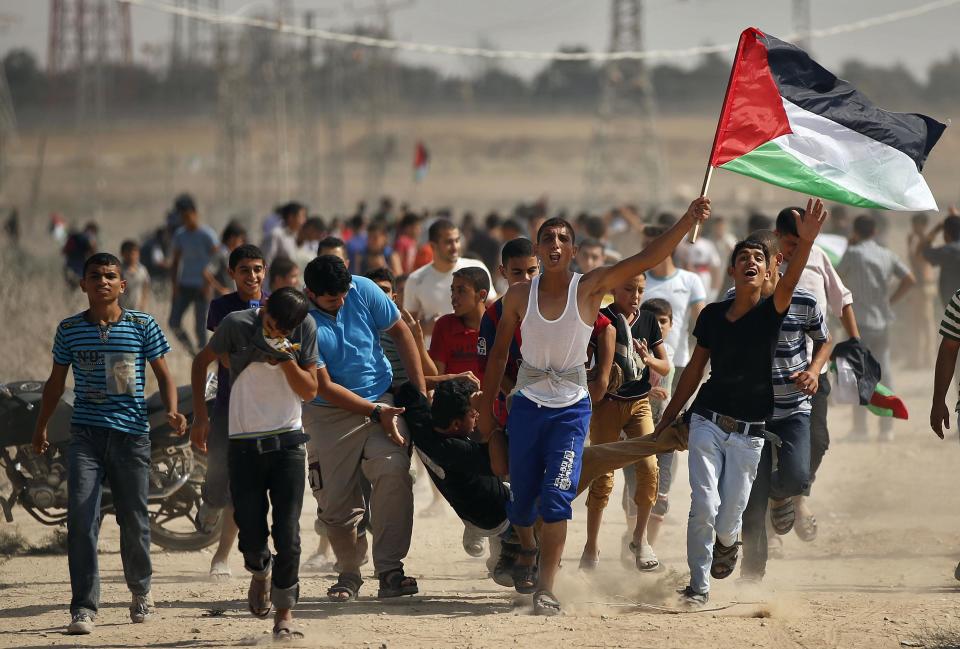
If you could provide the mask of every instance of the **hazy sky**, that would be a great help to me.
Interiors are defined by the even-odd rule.
[[[609,3],[604,0],[416,0],[393,13],[393,28],[397,38],[440,44],[475,46],[483,39],[501,49],[555,50],[560,44],[584,44],[597,51],[607,48]],[[734,41],[745,26],[755,26],[776,36],[791,33],[791,0],[649,0],[645,2],[647,48],[675,48]],[[876,64],[903,63],[922,79],[930,62],[945,57],[959,46],[956,29],[960,23],[960,4],[896,23],[814,41],[813,48],[816,59],[829,68],[836,68],[844,60],[855,57]],[[48,5],[47,0],[0,0],[0,13],[20,15],[21,21],[0,36],[0,51],[27,46],[46,60]],[[811,0],[813,28],[829,27],[916,6],[924,0]],[[132,7],[134,43],[138,58],[144,59],[144,45],[164,45],[171,34],[171,17],[145,8]],[[350,11],[350,3],[339,0],[293,0],[296,8],[328,11],[333,15],[318,17],[318,26],[332,28],[355,23],[357,14]],[[414,58],[460,74],[470,68],[465,58],[422,55]],[[273,6],[271,0],[221,0],[225,11],[235,11],[252,4],[247,13]],[[528,76],[544,65],[537,62],[509,62],[507,67]],[[355,0],[354,8],[375,4],[375,0]]]

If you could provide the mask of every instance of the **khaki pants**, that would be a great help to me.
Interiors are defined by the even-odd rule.
[[[403,417],[397,419],[399,432],[408,440],[403,448],[391,441],[379,424],[373,423],[366,417],[333,407],[305,404],[303,410],[303,426],[310,438],[307,449],[311,487],[318,504],[318,517],[332,535],[344,530],[354,534],[364,512],[365,504],[361,488],[361,473],[372,485],[369,506],[372,512],[373,558],[375,571],[379,574],[402,567],[410,546],[413,523],[413,496],[410,472],[409,435]],[[392,405],[393,395],[385,394],[377,402]]]
[[[644,398],[633,401],[618,401],[606,399],[594,407],[590,424],[590,448],[615,442],[619,439],[621,429],[629,439],[640,438],[653,433],[654,425],[649,400]],[[639,506],[646,502],[650,508],[655,504],[657,496],[658,478],[658,469],[656,456],[650,455],[640,459],[633,465],[636,471],[636,489],[634,493],[634,501]],[[588,509],[602,510],[607,506],[614,482],[614,473],[610,471],[593,480],[589,487],[587,502]]]

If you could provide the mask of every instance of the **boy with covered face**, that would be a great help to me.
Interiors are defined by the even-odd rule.
[[[821,200],[810,200],[805,214],[797,217],[798,244],[792,264],[769,298],[763,299],[761,290],[771,271],[769,250],[764,243],[748,239],[735,245],[728,273],[734,278],[735,297],[704,307],[693,333],[698,343],[655,432],[661,432],[679,417],[680,410],[699,385],[708,362],[712,365],[710,377],[699,391],[691,409],[689,440],[689,474],[692,493],[687,535],[687,555],[692,581],[681,593],[681,603],[697,608],[707,603],[710,586],[708,572],[719,579],[730,575],[735,565],[742,517],[757,470],[764,442],[764,422],[772,415],[774,402],[772,362],[779,333],[811,247],[827,215]]]

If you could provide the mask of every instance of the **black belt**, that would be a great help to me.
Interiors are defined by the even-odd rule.
[[[247,450],[255,450],[260,454],[267,453],[299,446],[305,443],[309,440],[309,436],[301,430],[297,431],[292,431],[263,437],[247,439],[243,438],[230,440],[231,444],[237,445]]]
[[[703,407],[695,407],[692,412],[713,423],[726,433],[734,433],[763,438],[770,441],[778,447],[782,444],[779,437],[773,433],[764,429],[765,422],[749,422],[737,419],[733,417],[721,414]]]

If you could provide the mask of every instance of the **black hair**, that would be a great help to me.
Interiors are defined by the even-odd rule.
[[[377,218],[372,221],[367,227],[367,234],[377,232],[386,234],[388,232],[388,228],[387,224],[383,219]]]
[[[489,213],[485,218],[484,223],[486,230],[492,230],[499,227],[501,223],[501,218],[499,214],[495,211]]]
[[[392,291],[396,292],[396,279],[393,273],[389,268],[383,267],[369,271],[365,275],[365,277],[376,283],[379,282],[389,282]]]
[[[303,226],[305,228],[312,228],[322,232],[322,231],[326,230],[326,226],[322,218],[319,216],[314,215],[306,219]]]
[[[501,263],[505,265],[510,259],[521,258],[526,258],[535,256],[533,245],[531,241],[524,237],[518,237],[505,243],[501,251]]]
[[[642,303],[640,307],[640,311],[647,311],[652,313],[655,317],[665,316],[669,318],[671,323],[673,322],[673,312],[671,304],[666,300],[662,298],[652,298]]]
[[[945,218],[943,224],[943,233],[953,241],[960,240],[960,216],[949,215]]]
[[[664,226],[664,229],[668,228],[674,225],[678,220],[675,214],[668,212],[664,212],[659,214],[655,223],[660,226]]]
[[[659,237],[665,233],[667,228],[661,225],[646,225],[643,232],[646,237],[653,238]]]
[[[490,288],[490,279],[485,269],[473,266],[469,266],[457,270],[451,275],[455,278],[461,278],[470,284],[476,292],[484,290],[489,292]]]
[[[762,243],[766,246],[768,255],[768,262],[774,257],[781,253],[781,249],[778,238],[772,230],[757,230],[749,234],[747,238],[749,240],[758,241]]]
[[[759,213],[753,213],[748,217],[747,226],[747,231],[750,232],[758,230],[764,230],[771,229],[774,221],[769,217]]]
[[[174,203],[174,211],[181,215],[188,212],[196,212],[197,210],[194,198],[189,193],[182,193],[175,198]]]
[[[456,420],[460,419],[467,415],[471,408],[470,398],[475,390],[474,385],[465,379],[453,379],[441,382],[436,386],[431,407],[431,414],[434,426],[441,429],[446,429]],[[471,431],[463,431],[467,434]]]
[[[800,207],[786,207],[779,212],[776,218],[776,222],[775,229],[782,235],[787,235],[798,236],[798,232],[797,228],[796,219],[793,213],[795,212],[802,217],[805,215],[805,209]]]
[[[298,215],[301,211],[306,209],[304,205],[296,201],[292,201],[277,207],[277,212],[281,219],[285,221],[292,217]]]
[[[338,248],[345,248],[345,242],[340,238],[333,236],[328,236],[318,242],[318,250]]]
[[[228,266],[233,271],[241,261],[247,259],[265,261],[264,256],[260,248],[252,244],[244,244],[234,249],[230,254],[228,261]]]
[[[102,252],[100,253],[95,253],[87,258],[84,263],[83,271],[84,278],[89,267],[96,266],[115,266],[120,270],[122,267],[121,262],[115,255],[108,253]]]
[[[586,232],[590,237],[601,240],[606,237],[607,230],[607,226],[603,218],[599,216],[594,215],[587,218],[584,224]]]
[[[269,267],[268,272],[268,285],[271,285],[276,279],[288,276],[294,269],[298,269],[298,265],[286,256],[282,255],[274,258]]]
[[[770,255],[769,250],[764,242],[748,238],[738,242],[734,247],[730,259],[730,267],[734,267],[736,259],[739,254],[742,250],[758,250],[762,252],[767,263],[769,266]]]
[[[417,214],[413,212],[406,212],[403,216],[399,222],[398,228],[405,229],[413,226],[421,222],[421,217]]]
[[[135,240],[129,239],[122,241],[120,249],[121,255],[128,254],[126,253],[131,252],[140,248],[139,244]]]
[[[501,232],[504,230],[513,230],[517,232],[523,232],[523,228],[517,220],[511,218],[506,220],[502,222],[501,227]]]
[[[235,220],[231,220],[224,228],[221,235],[221,242],[225,245],[231,238],[238,237],[246,237],[247,233],[246,228]]]
[[[306,287],[316,295],[344,295],[348,290],[353,279],[348,271],[344,262],[338,255],[320,255],[311,261],[304,270],[303,277]]]
[[[599,248],[603,249],[604,245],[597,239],[592,237],[588,237],[583,240],[579,245],[579,249],[590,248]]]
[[[437,243],[442,233],[450,230],[457,229],[457,226],[451,221],[447,219],[441,218],[433,222],[428,229],[428,237],[429,241]]]
[[[277,328],[286,331],[290,331],[299,326],[307,316],[310,306],[310,302],[302,292],[292,287],[284,287],[272,293],[267,301],[266,312],[275,319]]]
[[[544,221],[539,227],[537,231],[537,243],[539,243],[542,233],[547,229],[561,227],[565,228],[570,236],[572,244],[575,244],[575,232],[573,226],[566,219],[558,217],[553,217]]]
[[[873,216],[867,214],[863,214],[857,217],[856,217],[853,223],[853,231],[862,239],[869,239],[873,237],[876,231],[876,221]]]

